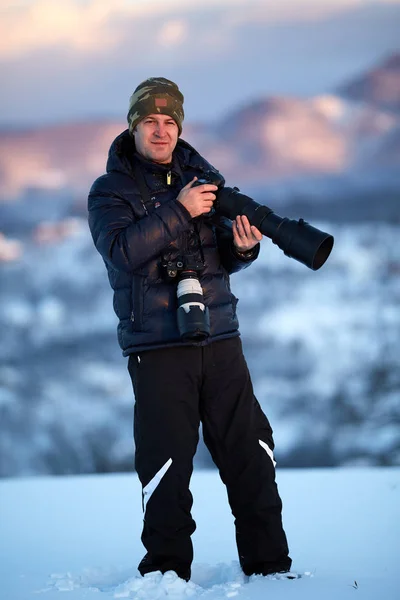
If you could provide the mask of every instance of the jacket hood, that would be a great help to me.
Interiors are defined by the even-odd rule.
[[[106,169],[107,173],[114,172],[121,172],[132,176],[133,172],[133,163],[135,159],[136,148],[134,139],[130,134],[127,128],[113,140],[109,150]],[[173,157],[178,160],[182,168],[189,166],[204,172],[210,170],[219,172],[194,149],[190,144],[179,138],[173,153]],[[153,163],[155,169],[161,169],[165,170],[166,166]]]

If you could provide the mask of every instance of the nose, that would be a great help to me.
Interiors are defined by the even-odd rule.
[[[161,138],[164,137],[164,136],[166,132],[166,128],[164,124],[159,122],[158,121],[156,125],[155,132],[156,136]]]

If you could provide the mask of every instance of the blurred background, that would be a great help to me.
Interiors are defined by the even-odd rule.
[[[286,256],[266,238],[259,259],[250,269],[232,277],[233,292],[241,299],[238,308],[242,337],[257,396],[274,427],[278,466],[400,465],[400,0],[204,0],[200,2],[137,0],[19,0],[0,4],[0,476],[133,471],[132,413],[133,395],[125,361],[117,344],[115,316],[105,268],[92,243],[86,220],[87,193],[93,180],[104,172],[108,149],[115,136],[125,128],[129,97],[138,83],[149,76],[164,76],[177,82],[185,96],[186,119],[182,136],[224,174],[228,184],[272,207],[281,216],[304,219],[335,236],[335,250],[321,270],[314,272]],[[195,458],[198,468],[213,465],[202,443]]]

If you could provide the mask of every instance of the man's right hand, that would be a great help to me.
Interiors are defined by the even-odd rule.
[[[186,209],[190,214],[192,218],[194,218],[203,214],[207,214],[211,209],[216,198],[215,192],[218,190],[218,186],[211,184],[203,184],[198,186],[192,187],[197,178],[195,176],[180,192],[177,199]]]

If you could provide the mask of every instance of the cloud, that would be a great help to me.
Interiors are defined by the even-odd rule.
[[[185,3],[181,0],[105,0],[23,0],[6,7],[0,1],[0,77],[2,84],[0,99],[0,114],[2,124],[40,123],[63,119],[85,118],[95,115],[125,115],[127,101],[137,83],[150,76],[163,76],[178,82],[185,94],[187,113],[199,118],[212,118],[236,103],[244,103],[259,95],[275,93],[308,95],[325,91],[373,64],[398,46],[399,1],[389,5],[369,4],[362,0],[334,0],[335,9],[329,0],[254,0],[202,0],[201,7],[197,2]],[[305,9],[316,1],[331,15],[324,19],[321,12]],[[345,5],[353,9],[345,11]]]
[[[196,2],[187,3],[182,0],[88,0],[28,0],[16,2],[3,2],[0,6],[0,60],[18,59],[36,50],[63,47],[82,54],[103,54],[120,43],[124,24],[129,23],[132,29],[137,29],[141,21],[146,20],[151,16],[155,18],[168,16],[158,35],[158,40],[161,46],[177,46],[186,38],[188,33],[184,17],[203,10],[224,11],[225,20],[233,25],[238,18],[241,22],[259,20],[270,22],[286,19],[301,20],[312,15],[321,17],[342,9],[365,3],[367,0],[328,0],[322,3],[318,0],[282,0],[278,3],[274,0],[202,0],[201,6]],[[399,4],[400,0],[389,0]],[[176,18],[171,18],[171,14],[177,14]]]
[[[71,0],[56,3],[51,0],[39,0],[28,5],[3,11],[0,28],[0,55],[2,59],[18,58],[34,50],[62,46],[66,46],[76,50],[85,52],[97,50],[99,35],[101,35],[102,45],[108,46],[117,40],[108,32],[107,23],[111,13],[107,3],[102,1],[81,5]]]
[[[188,32],[188,27],[186,21],[182,19],[175,19],[166,22],[161,28],[158,35],[158,42],[163,46],[175,46],[179,45],[186,40]]]

